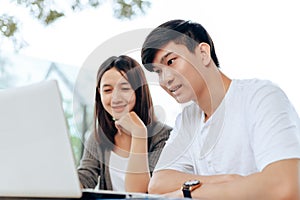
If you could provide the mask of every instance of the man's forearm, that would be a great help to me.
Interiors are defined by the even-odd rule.
[[[238,200],[242,199],[249,200],[255,199],[260,200],[282,200],[286,199],[293,200],[300,200],[300,161],[296,159],[289,159],[276,162],[268,166],[261,172],[256,173],[251,175],[239,178],[231,181],[220,183],[205,183],[199,188],[198,188],[192,192],[192,197],[195,198],[211,200],[217,199],[230,200]],[[173,197],[181,198],[183,197],[182,193],[179,189],[176,191],[168,194],[168,196]]]
[[[193,179],[199,180],[203,183],[219,183],[231,181],[241,177],[242,176],[231,174],[233,175],[223,175],[207,176],[203,176],[192,174],[185,173],[174,170],[160,170],[162,171],[155,172],[152,177],[149,184],[149,190],[148,188],[149,193],[158,194],[162,194],[172,192],[176,190],[180,189],[183,183],[188,180],[195,180]]]
[[[272,200],[282,200],[286,199],[293,200],[300,200],[300,163],[299,159],[288,159],[275,162],[266,167],[262,172],[257,173],[250,175],[238,180],[221,184],[212,184],[205,186],[197,191],[195,189],[195,197],[211,199],[219,199],[221,198],[225,200],[243,199]],[[198,191],[200,195],[197,195]]]

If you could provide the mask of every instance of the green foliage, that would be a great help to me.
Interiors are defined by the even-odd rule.
[[[30,14],[34,16],[36,18],[41,22],[47,25],[55,21],[59,18],[65,15],[63,14],[65,13],[60,12],[57,10],[49,9],[52,8],[54,6],[53,1],[41,0],[17,0],[17,3],[29,9]]]
[[[22,6],[26,8],[32,16],[36,19],[41,23],[45,25],[49,25],[55,22],[56,20],[65,16],[65,13],[59,10],[59,8],[53,0],[16,0],[16,6]],[[144,14],[146,8],[150,7],[151,3],[147,0],[114,0],[112,3],[113,12],[115,17],[119,19],[130,19],[133,17]],[[6,14],[0,15],[0,38],[11,38],[12,42],[17,46],[16,51],[24,46],[15,35],[19,29],[19,24],[15,16],[10,16]],[[80,11],[89,8],[96,8],[100,6],[106,0],[72,0],[70,7],[73,12]]]
[[[72,135],[71,136],[71,142],[74,154],[74,155],[76,166],[78,166],[82,155],[82,149],[84,148],[81,140],[78,136]]]
[[[1,16],[0,17],[0,30],[2,34],[6,37],[12,37],[14,35],[18,28],[17,27],[16,19],[12,16],[9,16],[5,14]]]
[[[45,19],[45,23],[48,24],[49,24],[53,22],[57,19],[65,15],[62,13],[60,13],[56,11],[50,10],[50,11],[49,13]]]
[[[119,18],[119,19],[123,18],[127,18],[130,19],[134,16],[138,15],[139,14],[144,14],[145,12],[144,8],[148,7],[150,6],[150,2],[141,0],[133,0],[129,1],[123,0],[115,0],[116,7],[114,10],[115,17]]]

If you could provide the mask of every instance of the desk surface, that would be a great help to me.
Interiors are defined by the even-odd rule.
[[[122,195],[112,194],[114,195],[106,195],[100,194],[102,195],[96,194],[98,195],[91,193],[83,193],[82,197],[80,198],[47,198],[41,197],[43,198],[37,197],[1,197],[0,195],[0,200],[4,200],[2,199],[9,200],[88,200],[107,199],[126,199],[143,200],[147,199],[152,200],[150,199],[156,200],[160,199],[177,200],[182,200],[185,198],[170,198],[154,196],[155,195],[151,196],[151,195],[143,197],[138,197]]]

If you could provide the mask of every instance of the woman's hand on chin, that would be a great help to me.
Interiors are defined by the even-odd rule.
[[[130,135],[133,137],[138,138],[147,138],[147,130],[145,125],[143,122],[134,111],[132,111],[123,116],[119,119],[115,121],[116,128],[120,131]]]

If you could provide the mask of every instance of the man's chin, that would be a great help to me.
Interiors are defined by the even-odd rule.
[[[167,93],[175,99],[178,103],[183,104],[190,102],[192,100],[183,97],[182,95],[176,95],[168,90],[164,90],[168,92]]]
[[[181,104],[184,104],[190,101],[190,100],[182,98],[179,96],[180,97],[177,96],[175,97],[174,97],[177,102]]]

